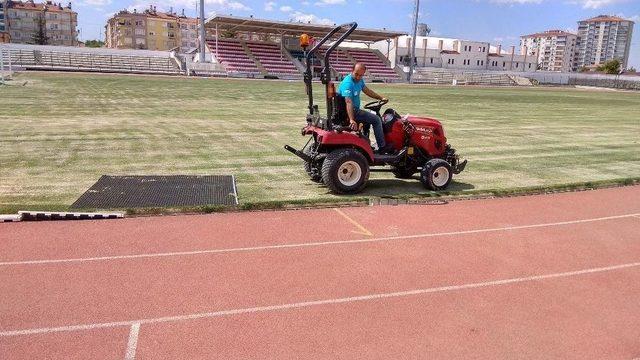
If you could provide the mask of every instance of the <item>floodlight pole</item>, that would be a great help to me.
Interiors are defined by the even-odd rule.
[[[205,35],[205,17],[204,4],[204,0],[200,0],[200,35],[200,42],[199,61],[202,63],[206,62],[205,61],[205,48],[206,44]]]
[[[418,18],[419,12],[419,0],[415,0],[414,13],[412,28],[412,39],[410,53],[410,63],[409,72],[407,76],[407,81],[411,83],[411,79],[414,69],[414,63],[416,43],[417,31]]]

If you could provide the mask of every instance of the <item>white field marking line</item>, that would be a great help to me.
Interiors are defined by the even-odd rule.
[[[131,325],[131,328],[128,341],[126,354],[125,356],[125,360],[134,360],[136,352],[139,333],[141,323],[137,322]]]
[[[373,234],[368,230],[357,222],[351,218],[338,208],[334,208],[334,210],[347,220],[352,224],[357,227],[360,231],[350,231],[353,233],[360,234],[368,236],[373,236]]]
[[[72,263],[148,258],[182,256],[189,256],[226,253],[285,249],[296,248],[367,243],[380,242],[449,236],[505,231],[548,227],[586,223],[610,220],[634,217],[640,214],[628,214],[623,215],[579,220],[507,227],[471,230],[452,232],[434,233],[363,239],[335,241],[273,245],[254,247],[235,248],[189,251],[181,252],[155,253],[84,258],[56,259],[34,260],[7,262],[0,262],[0,266],[40,265],[47,264]]]
[[[350,297],[319,300],[286,304],[234,309],[211,312],[201,313],[126,321],[45,328],[37,328],[6,331],[0,332],[0,337],[8,337],[82,330],[132,326],[132,333],[134,325],[165,323],[246,314],[295,309],[317,306],[377,300],[389,298],[394,298],[470,289],[521,283],[558,278],[564,278],[582,275],[607,272],[624,269],[640,267],[640,262],[624,264],[566,272],[490,281],[484,282],[455,285],[388,293],[382,293]]]

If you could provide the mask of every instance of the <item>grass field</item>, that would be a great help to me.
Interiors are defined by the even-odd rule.
[[[235,174],[241,204],[275,201],[316,201],[337,199],[327,189],[308,180],[300,160],[283,149],[284,143],[300,148],[305,142],[299,131],[304,124],[306,101],[302,82],[251,81],[54,73],[21,73],[8,85],[0,88],[0,213],[24,209],[65,209],[102,175]],[[640,177],[640,93],[547,88],[476,88],[370,84],[371,88],[391,99],[390,105],[401,113],[430,115],[442,120],[450,143],[470,162],[467,170],[456,178],[449,190],[466,193],[492,189],[509,190],[521,188]],[[363,196],[429,194],[417,181],[397,180],[390,174],[374,174]],[[315,93],[321,97],[322,88],[318,86]]]

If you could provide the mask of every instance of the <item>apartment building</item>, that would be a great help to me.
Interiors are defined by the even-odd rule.
[[[7,30],[6,17],[5,8],[6,10],[6,1],[4,0],[0,0],[0,43],[9,42],[9,34]]]
[[[180,41],[179,45],[181,48],[181,52],[186,52],[190,50],[198,48],[198,41],[199,35],[198,31],[199,21],[197,18],[191,18],[184,16],[184,10],[182,16],[178,20],[178,24],[180,28]]]
[[[32,43],[34,35],[39,29],[41,20],[44,20],[45,32],[48,39],[48,45],[74,46],[78,46],[77,33],[77,13],[73,11],[70,2],[65,7],[60,3],[55,3],[51,1],[47,1],[42,3],[37,3],[32,0],[24,1],[26,2],[9,0],[4,3],[5,23],[5,32],[9,32],[9,38],[12,43]]]
[[[494,47],[488,42],[473,41],[457,39],[417,36],[416,47],[414,62],[417,67],[429,67],[464,70],[523,71],[537,71],[537,56],[530,56],[525,52],[519,55],[515,53],[515,46],[511,47],[511,53],[503,52],[500,45]],[[400,36],[391,43],[385,41],[374,43],[372,47],[387,55],[392,65],[409,66],[409,55],[411,44],[411,36]]]
[[[599,16],[578,22],[578,36],[573,67],[574,71],[583,68],[593,68],[610,60],[615,59],[621,60],[622,68],[628,67],[628,62],[633,32],[634,22],[616,16],[600,15]]]
[[[156,7],[152,6],[143,12],[122,10],[107,21],[106,30],[106,46],[110,48],[131,49],[142,49],[166,51],[179,48],[180,52],[185,52],[196,47],[198,19],[185,17],[183,10],[182,15],[178,15],[171,10],[167,13],[157,11]]]
[[[538,56],[537,60],[539,70],[555,72],[570,72],[573,68],[574,57],[577,41],[577,35],[560,30],[549,30],[544,32],[521,36],[520,45],[522,49],[526,48],[527,55],[532,56]]]

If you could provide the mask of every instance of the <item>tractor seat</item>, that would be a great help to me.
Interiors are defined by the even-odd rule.
[[[348,117],[345,98],[343,96],[336,94],[332,99],[333,107],[332,124],[339,126],[349,126],[350,124]]]

